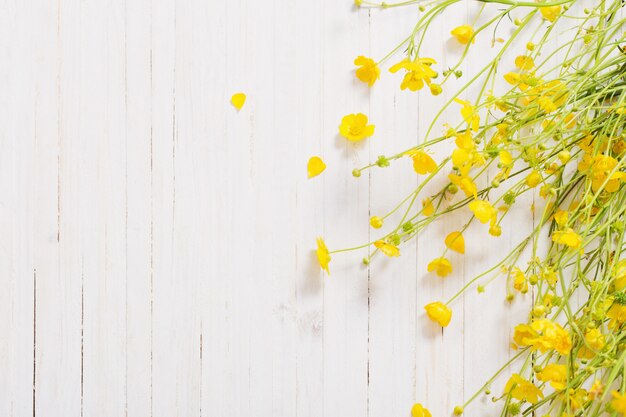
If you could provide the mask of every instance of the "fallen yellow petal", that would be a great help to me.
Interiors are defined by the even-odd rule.
[[[243,106],[246,100],[246,95],[243,93],[235,93],[231,98],[231,102],[234,107],[238,110],[240,110]]]
[[[326,169],[326,165],[321,158],[317,156],[314,156],[309,159],[307,166],[308,178],[312,178],[322,173]]]

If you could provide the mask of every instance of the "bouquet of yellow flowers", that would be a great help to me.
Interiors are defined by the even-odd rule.
[[[549,1],[476,0],[488,17],[483,24],[465,23],[452,30],[450,36],[464,47],[460,60],[450,68],[440,69],[436,59],[421,54],[424,37],[435,20],[462,0],[409,0],[398,3],[378,3],[356,0],[357,8],[418,7],[420,15],[410,34],[380,61],[360,55],[354,60],[356,78],[373,87],[387,61],[402,56],[387,68],[391,74],[401,73],[400,89],[439,95],[454,80],[463,77],[460,67],[478,39],[488,38],[499,50],[441,107],[419,145],[353,170],[355,178],[371,168],[385,168],[402,158],[411,158],[415,173],[423,180],[388,213],[370,218],[371,228],[384,230],[385,222],[395,213],[401,213],[401,220],[375,240],[350,248],[329,250],[323,238],[317,238],[317,260],[326,273],[336,252],[366,250],[365,264],[377,256],[398,257],[404,243],[411,240],[437,219],[460,212],[467,220],[463,227],[445,236],[443,253],[428,264],[427,270],[443,278],[456,268],[447,255],[448,251],[465,253],[464,233],[471,223],[484,223],[486,232],[496,238],[503,234],[502,221],[516,204],[525,204],[523,196],[538,193],[536,222],[531,232],[516,243],[510,253],[470,280],[452,298],[424,305],[427,316],[444,328],[454,319],[454,300],[473,286],[480,292],[498,277],[506,277],[510,300],[518,293],[532,292],[534,300],[526,322],[516,325],[512,342],[518,353],[464,404],[452,410],[457,415],[489,388],[493,380],[515,360],[522,364],[493,400],[502,407],[501,415],[592,416],[626,414],[626,261],[625,250],[626,176],[626,52],[622,50],[626,20],[622,16],[623,0],[563,0]],[[360,141],[375,134],[364,113],[344,116],[338,132],[349,141]],[[447,108],[457,109],[459,124],[445,126],[438,120]],[[515,27],[507,40],[497,37],[499,23],[508,18]],[[319,175],[326,167],[320,158],[312,157],[308,167],[309,177]],[[445,142],[452,152],[437,161],[432,149]],[[512,53],[515,71],[501,72],[498,65]],[[428,409],[418,402],[411,411],[414,417],[430,417]],[[433,179],[444,178],[446,184],[433,192],[426,192]],[[528,262],[522,262],[522,253],[530,253]],[[443,126],[442,134],[434,134],[435,128]]]

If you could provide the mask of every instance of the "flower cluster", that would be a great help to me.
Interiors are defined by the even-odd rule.
[[[423,307],[433,326],[447,327],[453,320],[454,301],[472,287],[481,293],[500,280],[507,289],[507,299],[533,297],[527,320],[512,329],[511,345],[522,364],[492,400],[502,405],[502,415],[534,415],[565,417],[626,414],[626,169],[626,51],[621,45],[626,42],[622,0],[592,1],[581,7],[579,0],[517,2],[510,0],[477,0],[499,5],[485,21],[463,22],[450,30],[450,38],[464,50],[457,63],[442,69],[436,59],[422,55],[421,47],[433,21],[459,0],[405,1],[395,4],[358,1],[357,7],[383,8],[416,5],[421,16],[409,36],[380,61],[360,55],[354,60],[356,79],[375,89],[387,60],[404,51],[388,68],[390,74],[402,73],[400,88],[408,94],[441,94],[451,78],[461,78],[464,59],[488,39],[497,51],[440,110],[452,107],[457,120],[434,118],[420,144],[391,156],[380,156],[375,162],[352,171],[356,178],[366,169],[390,167],[397,160],[410,158],[413,168],[407,175],[421,175],[419,185],[386,214],[373,215],[368,221],[377,238],[355,247],[330,251],[321,237],[317,241],[317,261],[327,273],[333,253],[367,249],[366,264],[379,254],[392,258],[400,257],[402,246],[418,236],[428,225],[455,212],[466,220],[462,227],[447,231],[440,243],[441,255],[429,260],[424,271],[445,280],[454,280],[456,271],[451,252],[472,258],[476,250],[465,245],[465,232],[474,223],[493,240],[507,233],[502,222],[516,205],[528,204],[535,215],[534,227],[509,253],[484,272],[472,278],[448,300],[430,302]],[[350,114],[342,118],[338,133],[352,143],[374,136],[374,128],[365,114]],[[483,392],[488,392],[494,376],[465,403],[451,411],[459,415]],[[319,157],[312,157],[307,168],[310,179],[327,167]],[[496,36],[507,17],[516,26],[507,39]],[[419,402],[410,410],[414,417],[431,417],[431,413]],[[433,192],[425,191],[434,178],[444,179],[445,184]],[[446,143],[449,154],[434,158],[434,147]],[[524,36],[524,47],[509,55]],[[496,375],[507,373],[510,363],[502,367]],[[399,224],[391,221],[399,211],[402,215]],[[436,126],[442,133],[435,137]]]

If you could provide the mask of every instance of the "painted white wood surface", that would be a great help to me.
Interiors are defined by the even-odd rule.
[[[407,160],[356,179],[349,175],[353,168],[418,143],[436,107],[452,96],[399,91],[400,76],[385,73],[373,90],[354,80],[352,60],[359,54],[381,57],[408,33],[417,17],[416,9],[355,10],[349,0],[292,1],[212,0],[1,0],[0,5],[0,407],[0,416],[90,417],[295,416],[359,417],[407,416],[414,401],[422,402],[437,416],[447,415],[509,358],[511,327],[524,319],[524,301],[506,305],[504,281],[480,297],[473,291],[454,303],[454,321],[444,332],[423,316],[424,303],[449,297],[533,223],[529,213],[519,212],[500,241],[485,238],[485,229],[473,227],[467,237],[467,255],[452,257],[458,271],[444,281],[425,272],[427,262],[441,253],[443,236],[462,222],[435,225],[392,262],[378,258],[368,269],[359,264],[364,252],[333,257],[330,278],[321,274],[312,254],[316,235],[323,235],[332,249],[373,238],[367,218],[389,209],[418,182]],[[448,39],[449,29],[474,17],[479,6],[467,3],[439,23],[427,48],[443,68],[461,53]],[[365,144],[353,145],[338,137],[337,127],[343,114],[364,111],[377,126],[376,135]],[[306,161],[315,153],[326,159],[328,171],[311,181],[306,179]],[[240,90],[249,96],[240,113],[229,104],[231,94]],[[494,416],[487,396],[473,407]]]

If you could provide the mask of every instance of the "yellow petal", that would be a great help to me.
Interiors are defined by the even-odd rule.
[[[321,158],[317,156],[314,156],[309,159],[307,166],[308,178],[312,178],[322,173],[326,169],[326,165]]]
[[[429,410],[424,407],[419,403],[417,403],[413,405],[411,412],[411,417],[432,417],[431,412],[430,414]]]
[[[243,106],[246,100],[246,95],[243,93],[235,93],[231,98],[231,102],[234,107],[238,110],[240,110]]]
[[[464,254],[465,252],[465,245],[464,238],[461,232],[456,231],[447,235],[445,239],[445,243],[448,248],[459,253]]]
[[[375,247],[376,247],[387,256],[390,257],[396,257],[400,256],[400,252],[398,248],[394,245],[388,243],[382,240],[377,240],[379,241],[374,242]]]
[[[447,306],[440,302],[434,302],[427,304],[424,308],[426,311],[428,316],[431,320],[436,322],[443,327],[445,327],[450,323],[452,312]]]

